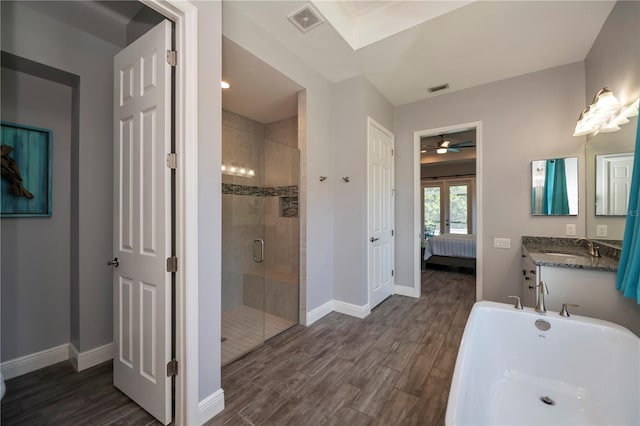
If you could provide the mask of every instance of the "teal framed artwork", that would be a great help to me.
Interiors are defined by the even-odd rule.
[[[51,130],[4,122],[0,123],[1,128],[0,139],[1,156],[0,217],[47,217],[52,215],[52,134]]]

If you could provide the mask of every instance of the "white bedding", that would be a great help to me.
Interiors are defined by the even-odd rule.
[[[428,260],[433,255],[442,256],[468,258],[476,258],[476,236],[467,234],[444,234],[430,238],[426,242],[424,256],[424,260]]]

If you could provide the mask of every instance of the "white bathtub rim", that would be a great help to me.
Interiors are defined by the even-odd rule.
[[[487,301],[479,301],[474,304],[466,323],[456,359],[455,367],[449,392],[447,407],[445,417],[445,425],[450,426],[457,425],[457,421],[456,417],[458,410],[461,383],[462,381],[463,359],[461,360],[461,352],[464,347],[464,341],[470,331],[470,324],[473,324],[472,320],[480,310],[501,310],[510,311],[515,314],[526,315],[536,319],[545,318],[549,318],[550,321],[564,321],[585,323],[601,327],[606,327],[634,338],[640,347],[640,337],[636,335],[624,326],[607,321],[589,317],[571,314],[570,317],[559,316],[559,312],[552,311],[548,311],[544,314],[536,312],[533,308],[525,308],[522,310],[516,310],[512,304]]]

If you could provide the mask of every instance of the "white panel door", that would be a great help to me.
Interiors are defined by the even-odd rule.
[[[394,259],[393,222],[394,224],[394,193],[393,189],[394,173],[394,162],[393,157],[394,139],[391,133],[369,117],[368,122],[368,249],[368,273],[370,308],[372,309],[392,294]]]
[[[606,160],[608,171],[608,182],[609,186],[608,191],[608,213],[616,215],[626,215],[628,208],[628,203],[631,186],[631,179],[633,167],[633,157],[625,157],[621,158],[614,158]]]
[[[166,51],[171,48],[171,24],[165,20],[114,57],[114,254],[120,265],[114,269],[114,385],[161,422],[167,425],[171,420],[171,379],[166,376],[166,365],[171,355],[171,274],[166,272],[166,260],[171,254],[170,170],[165,166],[165,158],[171,147],[171,71],[166,59]]]

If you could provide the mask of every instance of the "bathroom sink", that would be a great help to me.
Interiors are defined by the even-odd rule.
[[[544,254],[549,256],[568,257],[583,257],[583,256],[575,254],[565,253],[544,253]]]

